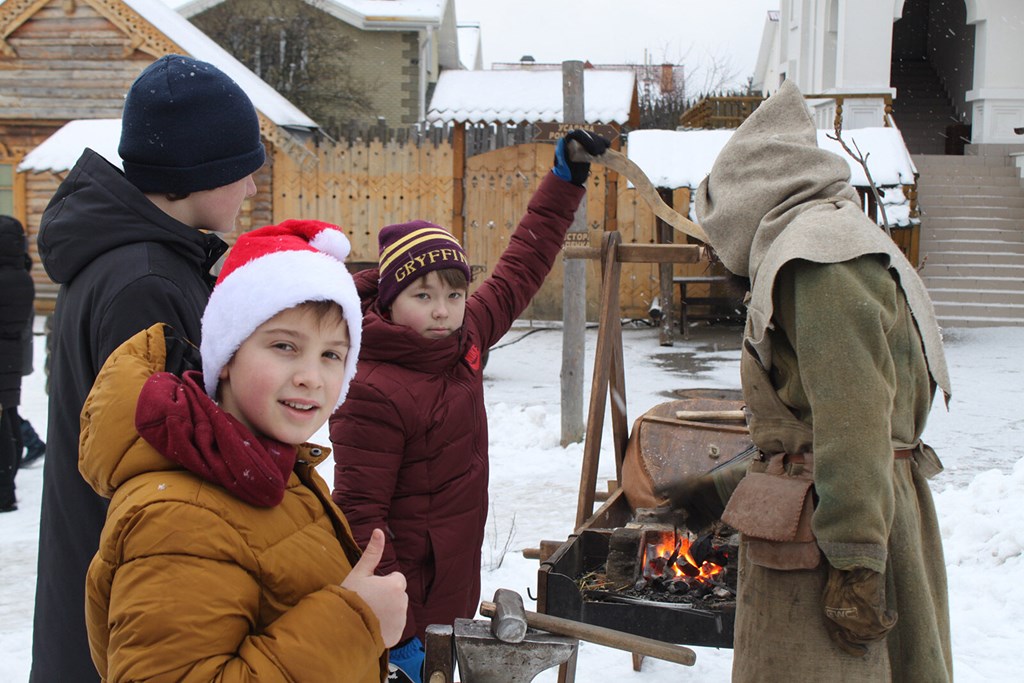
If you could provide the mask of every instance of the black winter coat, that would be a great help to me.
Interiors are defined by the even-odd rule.
[[[23,355],[22,338],[33,314],[34,285],[26,266],[26,242],[22,226],[17,220],[8,216],[0,216],[0,292],[4,293],[0,299],[0,407],[13,408],[19,406],[22,379]]]
[[[53,321],[48,434],[40,528],[39,561],[34,624],[32,681],[98,681],[90,655],[84,617],[86,570],[98,546],[108,504],[87,485],[78,471],[79,420],[83,404],[104,361],[122,342],[159,321],[169,325],[199,345],[201,317],[214,282],[208,271],[227,248],[223,240],[177,221],[156,207],[114,166],[87,148],[56,192],[43,215],[38,242],[42,262],[50,278],[60,285]]]

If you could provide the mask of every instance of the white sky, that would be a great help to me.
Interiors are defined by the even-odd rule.
[[[779,9],[782,0],[637,0],[628,3],[617,0],[516,0],[510,3],[496,0],[454,0],[458,23],[479,23],[482,36],[482,58],[486,69],[494,62],[517,62],[524,55],[532,55],[538,62],[559,62],[567,60],[631,64],[670,62],[684,64],[688,73],[695,69],[688,85],[691,91],[701,91],[708,65],[715,64],[726,66],[735,74],[730,84],[741,86],[753,72],[768,10]],[[171,7],[182,6],[188,0],[162,0]]]
[[[782,0],[634,0],[628,3],[617,0],[517,0],[513,3],[490,0],[454,0],[458,22],[479,22],[482,35],[482,55],[485,68],[494,62],[517,62],[524,55],[531,55],[539,62],[560,62],[566,60],[588,60],[594,63],[682,63],[687,68],[705,69],[711,63],[730,64],[735,72],[734,85],[741,85],[753,74],[768,9],[779,9]],[[687,84],[690,91],[702,89],[700,74]]]

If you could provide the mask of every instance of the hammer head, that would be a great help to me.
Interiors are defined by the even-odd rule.
[[[491,631],[496,638],[504,642],[513,643],[518,643],[523,641],[526,635],[527,629],[526,613],[521,596],[514,591],[498,588],[495,593],[493,600],[496,609],[491,619]]]

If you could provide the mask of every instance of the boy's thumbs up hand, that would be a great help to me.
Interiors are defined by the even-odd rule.
[[[385,544],[383,531],[380,529],[375,529],[372,533],[370,539],[359,560],[352,570],[351,574],[365,577],[372,576],[383,555]]]
[[[385,576],[376,576],[374,572],[382,557],[385,543],[384,532],[380,529],[375,529],[372,534],[363,554],[341,586],[358,594],[369,606],[378,618],[385,647],[391,647],[399,641],[406,623],[408,599],[405,576],[399,572],[393,572]]]

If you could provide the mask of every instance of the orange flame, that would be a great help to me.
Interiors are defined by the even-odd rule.
[[[677,558],[670,568],[671,578],[681,578],[685,577],[695,581],[704,582],[710,582],[712,578],[722,573],[724,568],[716,564],[706,561],[698,565],[692,556],[690,550],[691,541],[685,537],[676,537],[670,531],[662,534],[659,543],[648,542],[645,550],[644,567],[645,576],[663,576],[665,571],[670,569],[666,565],[668,560],[675,554]],[[683,569],[680,565],[683,560],[693,569],[689,572]],[[679,542],[679,550],[676,554],[676,542]]]

